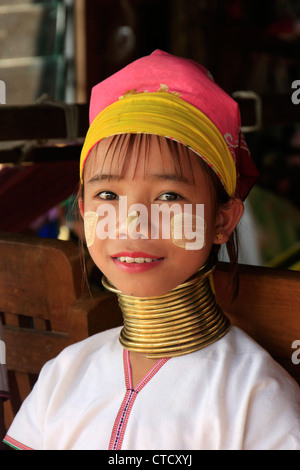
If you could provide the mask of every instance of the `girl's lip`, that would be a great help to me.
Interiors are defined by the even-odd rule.
[[[134,274],[137,273],[142,273],[150,270],[160,265],[164,258],[152,255],[148,253],[142,252],[121,252],[111,256],[114,263],[122,272]],[[116,258],[121,258],[119,257],[142,258],[149,258],[156,261],[140,263],[130,263],[122,262]]]
[[[156,259],[160,259],[163,257],[156,256],[148,253],[142,252],[127,252],[123,251],[115,254],[110,257],[115,258],[125,257],[136,258],[147,258]]]
[[[160,265],[163,260],[163,258],[159,258],[155,261],[142,263],[130,263],[122,262],[115,258],[113,258],[113,261],[118,268],[122,271],[126,273],[131,273],[133,274],[138,273],[142,273],[150,270]]]

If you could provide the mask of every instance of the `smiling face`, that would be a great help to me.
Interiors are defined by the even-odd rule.
[[[220,215],[216,214],[212,185],[199,162],[199,158],[184,147],[155,136],[139,136],[133,140],[139,144],[128,143],[121,159],[117,158],[118,150],[113,145],[108,147],[109,139],[104,139],[92,151],[86,163],[84,171],[84,197],[80,204],[81,212],[85,219],[86,239],[91,256],[97,266],[113,285],[125,294],[143,297],[160,295],[174,288],[195,273],[206,261],[210,253],[213,243],[219,243],[216,231],[221,223]],[[205,231],[205,240],[201,249],[186,249],[186,244],[179,242],[174,235],[174,221],[180,218],[186,204],[193,208],[193,230],[196,224],[196,205],[204,205]],[[179,213],[171,221],[170,237],[162,238],[162,223],[156,232],[156,238],[149,236],[153,231],[153,208],[161,207],[163,203],[167,209],[176,204]],[[117,220],[115,237],[102,237],[99,231],[100,214],[104,215],[104,209],[115,215]],[[148,215],[142,224],[139,218],[140,211],[132,210],[125,218],[120,216],[120,202],[126,199],[127,208],[143,207]],[[131,237],[130,230],[135,232],[135,237]]]

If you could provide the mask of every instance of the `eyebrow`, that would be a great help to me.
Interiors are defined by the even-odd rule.
[[[192,185],[193,183],[187,178],[182,175],[170,174],[153,174],[151,175],[150,175],[152,179],[157,180],[166,180],[178,182],[181,182],[188,185]]]
[[[193,182],[192,182],[187,178],[182,175],[170,174],[151,174],[150,177],[154,180],[166,180],[170,181],[181,182],[188,185],[193,185]],[[88,184],[96,183],[101,181],[110,180],[121,180],[122,176],[114,174],[97,174],[87,181]]]
[[[117,175],[101,174],[97,174],[92,177],[92,178],[87,181],[88,184],[103,181],[101,180],[105,180],[114,179],[112,180],[120,179],[121,177]]]

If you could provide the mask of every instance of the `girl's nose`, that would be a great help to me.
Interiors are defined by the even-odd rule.
[[[121,204],[119,204],[119,213],[118,234],[119,238],[130,238],[134,239],[141,238],[146,239],[150,238],[151,234],[151,209],[151,205],[139,203],[128,204],[128,199],[127,201],[123,200]]]

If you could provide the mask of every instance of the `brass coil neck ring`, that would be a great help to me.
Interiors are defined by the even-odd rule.
[[[230,326],[229,320],[224,314],[217,303],[212,286],[212,273],[216,265],[210,261],[198,271],[198,272],[185,282],[163,295],[152,297],[135,297],[124,294],[114,287],[104,275],[102,279],[103,286],[108,290],[117,294],[119,303],[123,316],[124,326],[120,334],[120,342],[125,349],[146,354],[150,358],[172,357],[190,353],[202,348],[216,341],[226,334]]]

